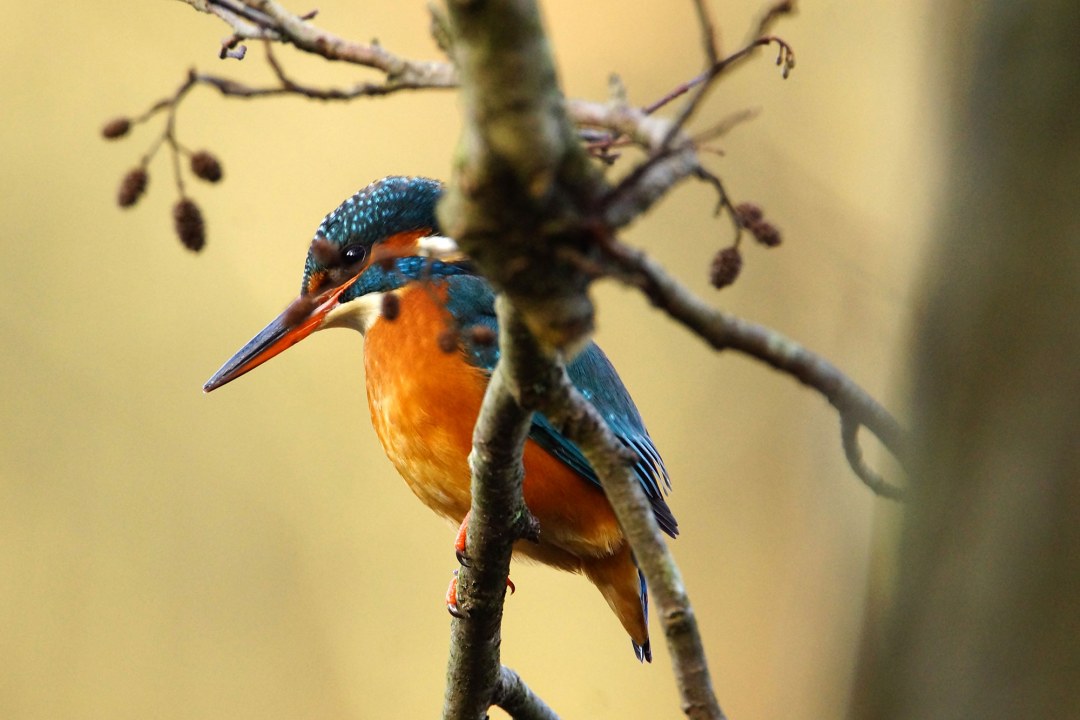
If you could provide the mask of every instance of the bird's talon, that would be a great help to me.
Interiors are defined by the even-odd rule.
[[[460,619],[467,617],[467,612],[463,610],[458,606],[457,595],[457,581],[458,571],[455,570],[447,590],[445,598],[446,607],[451,616]]]
[[[506,584],[509,591],[512,596],[516,592],[516,588],[515,584],[511,581],[509,577],[506,580]]]
[[[467,532],[471,509],[461,522],[454,544],[456,557],[459,563],[464,567],[470,567],[470,562],[469,558],[466,553],[467,537]]]

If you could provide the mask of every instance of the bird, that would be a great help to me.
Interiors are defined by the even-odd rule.
[[[460,559],[471,501],[469,457],[473,430],[487,383],[499,356],[494,290],[452,239],[443,235],[435,211],[445,185],[425,177],[391,176],[377,180],[348,198],[322,220],[307,251],[299,297],[234,355],[204,384],[204,392],[215,390],[241,376],[315,332],[330,328],[348,328],[362,332],[367,403],[374,429],[391,463],[414,493],[427,507],[461,526],[457,544]],[[524,449],[523,499],[539,526],[539,542],[516,542],[513,555],[584,575],[596,586],[628,634],[638,661],[652,661],[648,629],[648,588],[628,542],[590,464],[581,451],[540,413],[535,413]],[[664,497],[672,487],[668,471],[620,377],[602,350],[591,340],[566,364],[568,377],[634,458],[633,471],[646,494],[659,527],[674,539],[679,526]]]

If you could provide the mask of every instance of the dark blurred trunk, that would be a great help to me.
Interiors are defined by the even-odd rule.
[[[1079,0],[1011,1],[959,4],[948,41],[953,62],[941,66],[955,75],[950,172],[945,186],[938,240],[926,273],[927,307],[915,348],[916,463],[903,533],[895,602],[882,627],[870,627],[851,715],[855,719],[1080,718],[1080,50],[1080,4]]]

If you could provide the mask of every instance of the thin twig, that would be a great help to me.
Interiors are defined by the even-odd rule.
[[[723,182],[718,176],[699,165],[694,172],[697,177],[713,186],[718,196],[717,206],[715,213],[719,214],[721,210],[727,210],[727,214],[733,224],[734,230],[733,244],[737,247],[742,236],[743,226]]]
[[[858,429],[863,426],[851,413],[840,412],[842,443],[846,458],[851,468],[862,481],[876,494],[894,500],[903,500],[903,491],[899,488],[888,483],[884,478],[865,463],[858,439]]]
[[[692,720],[723,720],[725,716],[715,696],[697,620],[679,571],[658,527],[649,502],[625,458],[620,444],[595,408],[581,396],[564,375],[561,398],[545,408],[545,413],[582,449],[596,473],[630,543],[636,560],[652,590],[652,603],[663,629],[680,695],[682,711]]]
[[[753,35],[755,38],[764,36],[770,33],[773,26],[781,17],[794,13],[796,9],[795,4],[795,0],[777,0],[773,5],[766,9],[761,18]]]
[[[721,70],[716,44],[714,27],[708,8],[707,0],[695,0],[694,4],[697,15],[702,36],[702,42],[706,58],[706,64],[705,79],[699,84],[694,92],[678,113],[668,133],[661,144],[661,150],[666,149],[675,138],[697,110],[711,86],[712,81],[719,76]]]
[[[707,62],[709,66],[715,65],[719,57],[715,27],[708,5],[708,0],[694,0],[695,11],[698,17],[698,21],[702,36],[702,44],[704,49]]]
[[[641,251],[625,245],[608,236],[601,244],[616,277],[641,289],[651,301],[718,350],[733,349],[756,358],[817,390],[839,411],[844,423],[844,443],[847,457],[857,475],[876,493],[891,499],[901,499],[902,490],[886,483],[862,465],[861,454],[853,455],[849,449],[853,437],[851,428],[865,427],[873,433],[906,469],[907,465],[907,434],[887,410],[831,363],[776,331],[715,309],[697,297],[666,272],[661,265]]]
[[[423,61],[407,59],[393,53],[379,45],[354,42],[309,23],[311,13],[301,16],[295,15],[273,0],[182,0],[197,9],[217,16],[230,26],[236,39],[254,39],[287,42],[302,50],[325,58],[359,65],[381,71],[387,78],[382,87],[395,89],[442,88],[457,87],[457,72],[452,64],[440,61]]]

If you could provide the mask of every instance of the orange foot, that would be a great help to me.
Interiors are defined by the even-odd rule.
[[[467,535],[468,524],[471,516],[471,509],[466,514],[460,525],[454,544],[456,558],[462,567],[469,567],[469,559],[466,553]]]
[[[469,510],[461,523],[454,544],[455,554],[460,564],[464,567],[470,567],[470,560],[466,552],[468,524],[471,514]],[[467,612],[459,607],[457,597],[457,579],[458,571],[455,570],[446,593],[445,602],[448,611],[453,617],[462,618],[467,617]],[[516,591],[516,587],[509,577],[506,580],[506,585],[512,596]]]
[[[458,571],[455,570],[447,590],[445,598],[445,603],[448,611],[453,617],[461,619],[468,615],[464,612],[458,607],[457,598],[457,579]]]
[[[457,591],[457,578],[458,572],[454,571],[453,576],[448,587],[445,598],[445,603],[448,611],[453,617],[460,618],[467,617],[468,613],[458,606]],[[506,585],[512,596],[516,591],[516,586],[507,576]]]

